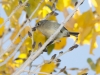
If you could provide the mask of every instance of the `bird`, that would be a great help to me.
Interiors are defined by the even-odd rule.
[[[42,20],[38,22],[37,22],[35,26],[36,26],[37,30],[39,30],[42,34],[48,38],[59,28],[60,24],[58,22],[49,20]],[[76,36],[77,37],[79,33],[77,32],[72,32],[68,31],[63,25],[63,27],[55,38],[56,39],[54,40],[59,39],[63,37],[70,37],[70,35]]]

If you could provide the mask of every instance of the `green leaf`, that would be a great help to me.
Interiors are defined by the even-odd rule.
[[[52,52],[54,48],[54,44],[52,44],[48,46],[47,47],[48,53],[47,51],[48,55]]]
[[[89,59],[88,57],[87,61],[91,68],[91,69],[95,71],[96,67],[96,66],[90,57]]]

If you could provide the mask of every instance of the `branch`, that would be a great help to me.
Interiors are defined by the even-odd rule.
[[[7,49],[8,50],[4,50],[3,53],[0,53],[0,57],[2,57],[6,52],[10,50],[11,49],[9,49],[13,42],[14,44],[15,41],[22,31],[26,26],[28,22],[28,19],[25,21],[24,22],[22,25],[24,25],[19,31],[15,38],[12,40],[12,43],[10,43]],[[38,9],[39,8],[41,4],[44,0],[42,0],[38,5],[37,7],[33,12],[29,18],[30,20],[32,17]]]
[[[30,71],[31,73],[38,74],[49,75],[54,75],[52,74],[51,74],[43,72],[36,72]],[[24,70],[24,72],[29,72],[26,70]]]
[[[66,22],[70,19],[77,10],[77,9],[81,4],[84,0],[80,0],[80,1],[77,5],[73,11],[64,21],[53,35],[51,36],[50,37],[39,50],[36,50],[38,51],[34,54],[31,54],[27,60],[26,60],[24,64],[23,62],[23,66],[22,64],[21,67],[11,75],[19,75],[28,65],[38,57],[45,48],[49,43],[50,42],[54,39],[63,27]]]
[[[44,63],[41,63],[41,64],[37,66],[34,70],[31,71],[34,72],[41,67]]]
[[[36,71],[37,70],[45,63],[42,63],[40,64],[33,70],[32,71],[34,75]],[[32,70],[29,70],[29,74],[31,71]],[[30,73],[30,75],[31,75],[31,74]]]
[[[16,12],[20,7],[25,6],[28,1],[29,0],[27,0],[22,4],[18,5],[15,9],[16,10],[13,10],[9,17],[7,19],[4,23],[0,25],[0,29],[3,25],[5,25],[8,20],[12,17],[15,12],[16,14]]]
[[[76,44],[74,45],[67,50],[67,51],[60,53],[59,54],[53,61],[55,61],[60,57],[68,52],[69,52],[78,47],[78,45]]]
[[[13,57],[22,45],[25,40],[28,36],[27,33],[25,36],[19,44],[11,55],[5,60],[1,63],[0,62],[0,66],[4,65],[5,64],[9,61],[9,59]]]

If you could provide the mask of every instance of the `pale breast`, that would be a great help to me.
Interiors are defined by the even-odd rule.
[[[46,20],[48,21],[44,21],[46,22],[44,23],[38,27],[37,28],[40,32],[48,38],[57,30],[60,25],[59,26],[57,22],[53,22]]]

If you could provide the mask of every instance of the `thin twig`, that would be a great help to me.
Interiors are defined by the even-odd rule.
[[[75,43],[74,45],[69,48],[69,49],[62,53],[61,53],[55,58],[52,60],[51,58],[51,61],[57,61],[55,60],[59,59],[59,57],[60,57],[68,52],[72,51],[73,49],[78,47],[77,43],[76,45]]]
[[[56,75],[60,74],[60,72],[56,73],[58,74],[54,74]]]
[[[78,47],[78,45],[76,43],[75,45],[71,47],[66,51],[61,54],[58,55],[53,61],[57,60],[57,59],[68,52],[72,51],[73,49]]]
[[[66,69],[66,65],[64,68],[60,69],[60,70],[56,75],[60,74],[60,73],[65,71]]]
[[[12,45],[9,49],[9,50],[7,51],[12,50],[16,48],[16,45]],[[5,52],[6,51],[2,49],[2,51],[0,53],[1,54]]]
[[[34,72],[35,71],[43,65],[45,63],[42,63],[36,67],[33,71]]]
[[[3,47],[3,45],[9,40],[9,37],[6,38],[6,41],[5,38],[6,36],[10,34],[11,37],[12,32],[9,31],[9,33],[7,29],[5,29],[5,31],[1,39],[2,39],[3,42],[1,43]],[[5,54],[5,51],[2,47],[2,50],[1,48],[2,52],[0,52],[0,58],[4,52]],[[12,45],[14,49],[14,47],[16,45]],[[8,51],[12,48],[11,46]],[[9,46],[8,45],[8,47],[9,47]]]
[[[31,73],[35,74],[39,74],[50,75],[54,75],[52,74],[51,74],[43,72],[36,72],[30,71]],[[24,70],[24,72],[29,72],[26,70]]]
[[[80,1],[77,5],[73,11],[64,21],[53,35],[51,36],[50,37],[39,50],[36,50],[38,51],[34,54],[30,55],[28,59],[22,64],[24,65],[20,65],[22,66],[11,75],[19,75],[26,67],[28,65],[38,57],[46,47],[49,43],[50,42],[54,39],[63,27],[66,22],[70,19],[77,10],[77,9],[84,0],[80,0]]]
[[[90,70],[87,68],[80,69],[75,67],[73,68],[66,68],[66,70],[70,70],[75,71],[76,70],[77,71],[86,70]],[[61,68],[56,68],[59,70],[61,70]]]
[[[78,45],[76,44],[72,46],[70,48],[64,52],[60,52],[58,56],[57,57],[55,56],[56,54],[53,55],[49,61],[50,62],[57,62],[57,59],[61,58],[60,57],[68,52],[72,51],[75,47],[76,49],[76,45],[78,48]]]
[[[4,52],[0,54],[0,58],[1,57],[9,50],[11,49],[9,49],[12,44],[13,43],[15,42],[15,41],[22,31],[26,26],[28,24],[27,20],[28,21],[27,19],[26,22],[25,22],[21,25],[24,25],[19,31],[15,38],[12,40],[12,43],[10,43],[8,47],[5,51],[2,51]],[[38,5],[37,7],[33,12],[29,18],[30,20],[32,17],[38,9],[39,8],[41,4],[44,0],[42,0]]]
[[[0,62],[0,66],[4,65],[5,64],[9,61],[9,59],[13,57],[21,46],[25,40],[28,36],[27,33],[25,36],[16,48],[12,54],[8,57],[6,58],[8,59],[4,60],[1,64]]]
[[[0,29],[3,25],[5,25],[8,20],[12,17],[15,12],[16,14],[16,12],[20,7],[25,6],[28,1],[29,0],[27,0],[22,4],[18,5],[15,9],[16,10],[13,10],[9,17],[7,19],[4,23],[0,25]]]
[[[35,73],[35,71],[39,69],[44,63],[43,61],[41,64],[37,65],[35,69],[31,71],[34,73]],[[45,59],[43,58],[42,56],[43,60]],[[32,66],[34,66],[33,64]],[[31,75],[31,73],[29,74]]]
[[[32,66],[32,61],[29,66],[29,70],[28,75],[30,75],[30,73]]]

